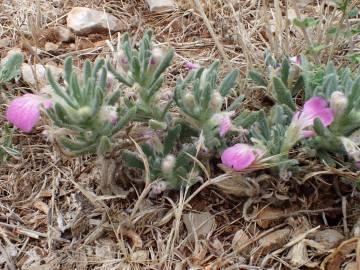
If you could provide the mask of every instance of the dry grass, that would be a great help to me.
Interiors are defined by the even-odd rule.
[[[144,188],[128,179],[135,176],[128,172],[120,173],[123,193],[112,196],[96,195],[97,183],[100,173],[94,157],[68,158],[61,154],[57,146],[47,141],[42,134],[43,127],[39,127],[30,135],[15,133],[15,146],[23,153],[0,167],[0,265],[6,269],[224,269],[296,269],[290,250],[301,244],[307,243],[303,256],[318,267],[331,248],[316,247],[310,235],[321,227],[334,228],[349,238],[354,239],[351,231],[360,214],[356,206],[360,195],[355,192],[347,198],[341,194],[349,193],[349,184],[340,182],[339,177],[344,175],[357,180],[360,175],[324,167],[305,160],[314,171],[291,183],[264,175],[254,179],[245,179],[241,176],[225,175],[212,175],[208,167],[202,167],[207,178],[201,186],[177,194],[169,193],[157,199],[146,198],[151,184]],[[26,61],[30,63],[55,63],[61,66],[66,56],[72,55],[79,66],[86,59],[94,60],[98,56],[107,56],[110,52],[105,40],[117,43],[117,35],[92,35],[76,39],[75,46],[62,45],[56,55],[36,52],[48,41],[53,41],[52,28],[57,25],[64,25],[67,12],[74,6],[86,6],[109,12],[120,18],[136,43],[146,28],[154,28],[156,43],[174,47],[176,51],[175,61],[168,72],[166,90],[172,90],[177,77],[187,73],[182,64],[186,59],[206,66],[218,58],[224,62],[222,73],[235,67],[241,70],[239,86],[234,93],[234,98],[242,92],[248,97],[247,106],[255,108],[262,107],[263,92],[247,82],[246,75],[251,68],[263,68],[263,50],[270,49],[277,55],[296,55],[305,50],[317,37],[319,41],[325,39],[322,28],[312,32],[301,32],[291,27],[285,17],[291,7],[295,9],[297,16],[316,15],[325,20],[340,21],[341,17],[322,1],[303,7],[294,1],[257,1],[253,0],[227,1],[206,0],[178,1],[179,8],[171,13],[151,14],[143,1],[106,0],[92,1],[3,0],[0,13],[0,40],[6,39],[10,42],[0,49],[2,58],[11,48],[21,47],[26,54]],[[215,217],[216,228],[192,242],[183,223],[183,214],[189,211],[209,213]],[[320,63],[331,57],[339,63],[344,63],[342,40],[333,40],[338,45],[314,58]],[[280,229],[289,230],[293,235],[280,240],[281,246],[261,247],[261,240]],[[273,219],[268,217],[260,220],[270,222],[271,226],[263,228],[259,224],[259,214],[269,205],[281,209],[282,214]],[[27,91],[39,92],[39,86],[15,86],[2,95],[6,104],[9,97]],[[342,261],[360,260],[359,246],[342,257]],[[239,244],[233,242],[234,234],[242,229],[249,239]],[[326,258],[323,269],[330,269],[325,265],[340,259],[335,250]],[[350,45],[352,51],[359,51],[359,39],[354,39]],[[332,181],[336,183],[337,197],[333,195]],[[229,192],[220,188],[225,182]],[[1,112],[0,123],[5,122]],[[240,199],[233,194],[245,196]]]

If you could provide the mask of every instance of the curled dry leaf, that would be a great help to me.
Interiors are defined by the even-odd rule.
[[[226,178],[225,180],[221,181],[215,183],[216,186],[221,189],[224,193],[236,196],[243,197],[253,197],[257,195],[260,191],[260,189],[258,183],[254,180],[237,173],[238,174],[234,174],[231,178]]]
[[[189,213],[184,215],[183,217],[183,221],[187,229],[188,235],[188,236],[192,241],[198,238],[205,237],[212,232],[216,228],[215,217],[208,212],[203,212],[201,213]],[[196,238],[195,237],[196,234]]]
[[[266,207],[266,208],[262,210],[258,213],[256,222],[258,226],[264,229],[267,229],[280,223],[281,222],[283,218],[281,218],[284,214],[284,212],[282,210],[273,208],[271,207]]]
[[[244,230],[240,229],[235,234],[232,241],[232,249],[236,252],[242,246],[250,240],[250,238],[246,233]],[[249,252],[250,246],[246,247],[248,248],[243,249],[238,253],[242,254],[248,254]]]
[[[283,246],[289,238],[291,231],[290,227],[285,227],[285,228],[275,231],[265,236],[258,241],[258,247],[254,248],[251,255],[255,258],[258,259],[262,256],[271,252]]]
[[[358,241],[360,241],[360,237],[355,237],[341,243],[337,248],[333,249],[331,253],[325,258],[321,264],[321,270],[336,270],[340,269],[341,266],[344,261],[346,256],[355,250],[358,244]]]

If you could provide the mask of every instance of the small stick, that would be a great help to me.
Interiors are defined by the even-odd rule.
[[[25,228],[20,226],[0,222],[0,226],[6,227],[7,228],[14,229],[19,233],[35,239],[39,239],[40,237],[45,238],[49,237],[47,233],[43,233]],[[69,242],[71,241],[61,238],[54,237],[53,239],[62,242]]]

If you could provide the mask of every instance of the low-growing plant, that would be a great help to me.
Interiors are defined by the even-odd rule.
[[[231,121],[232,111],[239,107],[243,97],[239,97],[226,111],[222,111],[225,99],[230,93],[230,90],[235,86],[237,77],[239,72],[235,70],[229,73],[219,85],[217,83],[219,62],[215,61],[208,69],[200,68],[190,72],[184,80],[179,80],[175,88],[174,99],[176,104],[179,108],[182,115],[181,123],[187,126],[186,130],[193,130],[198,136],[201,131],[205,139],[205,146],[209,149],[220,149],[224,146],[222,138],[231,129]]]
[[[169,128],[163,142],[159,141],[158,145],[151,145],[147,143],[142,144],[141,147],[142,151],[146,157],[149,166],[150,174],[150,181],[160,180],[161,181],[153,190],[154,195],[160,193],[166,189],[178,189],[194,183],[198,180],[195,176],[197,176],[197,170],[192,157],[196,157],[196,148],[193,144],[179,146],[178,143],[181,132],[181,126],[177,125]],[[122,154],[122,159],[127,166],[132,168],[136,168],[141,170],[145,170],[144,164],[136,153],[126,150]]]
[[[136,97],[125,94],[123,97],[126,111],[136,107],[137,111],[134,120],[148,122],[155,128],[166,128],[167,122],[166,118],[172,99],[169,100],[163,107],[159,106],[160,98],[159,93],[165,78],[164,71],[170,66],[174,53],[173,49],[166,51],[159,47],[152,47],[152,31],[146,31],[143,38],[140,43],[139,50],[132,48],[131,42],[128,34],[124,35],[122,41],[122,50],[117,53],[117,58],[115,61],[115,68],[109,61],[107,66],[110,71],[118,82],[131,89],[127,91],[135,94]]]

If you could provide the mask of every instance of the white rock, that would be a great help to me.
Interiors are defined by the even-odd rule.
[[[51,42],[46,42],[44,47],[45,49],[45,51],[50,52],[56,52],[56,51],[59,47],[59,45]]]
[[[151,12],[160,12],[171,11],[176,9],[176,5],[174,1],[172,0],[147,0],[147,2],[149,6]]]
[[[58,36],[59,41],[64,42],[71,42],[75,40],[75,37],[73,33],[67,28],[61,26],[57,26],[59,27],[56,27],[56,32]]]
[[[121,22],[114,16],[104,12],[91,9],[83,7],[74,7],[68,15],[67,20],[67,27],[78,35],[86,35],[92,33],[106,33],[110,30],[112,32],[121,31]]]
[[[45,85],[46,81],[46,68],[50,69],[53,75],[55,80],[58,81],[60,78],[62,74],[62,69],[59,68],[55,66],[49,64],[44,67],[43,65],[39,64],[34,65],[30,65],[26,63],[22,64],[21,69],[22,79],[27,83],[31,85],[35,85],[37,81],[40,85]]]

